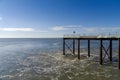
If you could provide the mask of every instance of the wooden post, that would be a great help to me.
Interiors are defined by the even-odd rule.
[[[90,57],[90,40],[88,40],[88,57]]]
[[[120,39],[119,37],[118,46],[119,44],[118,49],[118,67],[120,70]]]
[[[102,66],[102,39],[100,39],[100,63]]]
[[[75,39],[73,39],[73,54],[75,54]]]
[[[78,59],[80,59],[80,40],[78,38]]]
[[[110,40],[110,61],[112,61],[112,40]]]
[[[63,55],[65,55],[65,39],[63,37]]]

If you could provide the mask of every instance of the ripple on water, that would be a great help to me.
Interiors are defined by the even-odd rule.
[[[6,77],[5,73],[1,78],[6,78],[4,77],[8,78],[8,80],[11,78],[12,80],[16,80],[17,79],[22,78],[22,80],[97,80],[112,80],[114,78],[119,78],[120,76],[119,74],[120,72],[117,72],[117,69],[114,68],[114,66],[105,66],[98,65],[100,64],[92,59],[94,59],[94,55],[91,55],[91,58],[86,57],[86,52],[85,54],[83,53],[81,54],[81,58],[82,59],[78,60],[76,55],[68,55],[64,56],[60,54],[62,53],[52,54],[47,54],[43,53],[43,54],[32,55],[28,56],[25,58],[21,60],[19,58],[16,62],[17,65],[21,67],[16,67],[15,69],[17,72],[17,74],[10,75],[12,73],[11,71],[9,75],[8,73],[9,76]],[[10,68],[9,68],[10,70],[12,69]],[[95,57],[97,57],[96,55]]]

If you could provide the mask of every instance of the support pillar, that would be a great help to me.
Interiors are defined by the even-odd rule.
[[[63,37],[63,55],[65,55],[65,39]]]
[[[118,41],[118,67],[120,70],[120,38]]]
[[[90,57],[90,40],[88,40],[88,57]]]
[[[80,40],[78,38],[78,59],[80,59]]]
[[[112,61],[112,40],[110,40],[110,61]]]
[[[101,38],[100,41],[100,62],[101,66],[103,61],[102,60],[102,44],[103,40]]]
[[[73,54],[75,54],[75,39],[73,39]]]

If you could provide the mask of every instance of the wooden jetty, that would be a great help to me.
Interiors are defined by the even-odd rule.
[[[80,59],[80,40],[87,40],[88,42],[87,41],[88,49],[88,57],[90,57],[90,41],[93,40],[99,40],[100,42],[100,56],[99,54],[100,59],[100,63],[102,66],[103,62],[103,61],[105,57],[103,54],[103,50],[105,52],[105,56],[106,54],[111,62],[112,60],[112,42],[113,40],[117,40],[119,42],[118,45],[118,67],[120,70],[120,37],[112,36],[64,36],[63,39],[63,55],[67,54],[65,53],[66,51],[66,46],[74,55],[75,53],[75,42],[77,39],[78,43],[77,47],[78,45],[77,49],[78,55],[78,59]],[[105,40],[109,41],[109,45],[107,49],[104,47],[103,42]],[[70,46],[67,45],[66,42],[67,41],[69,40],[72,40],[72,48],[71,50]]]

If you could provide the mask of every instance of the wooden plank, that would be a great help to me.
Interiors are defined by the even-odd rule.
[[[120,38],[116,37],[110,37],[112,38],[108,37],[109,38],[105,37],[107,38],[100,37],[102,38],[95,38],[89,37],[91,38],[81,37],[66,37],[63,39],[71,39],[72,40],[73,39],[78,40],[76,39],[87,40],[102,40],[100,39],[105,40],[111,40],[109,39],[114,40],[118,40]]]

